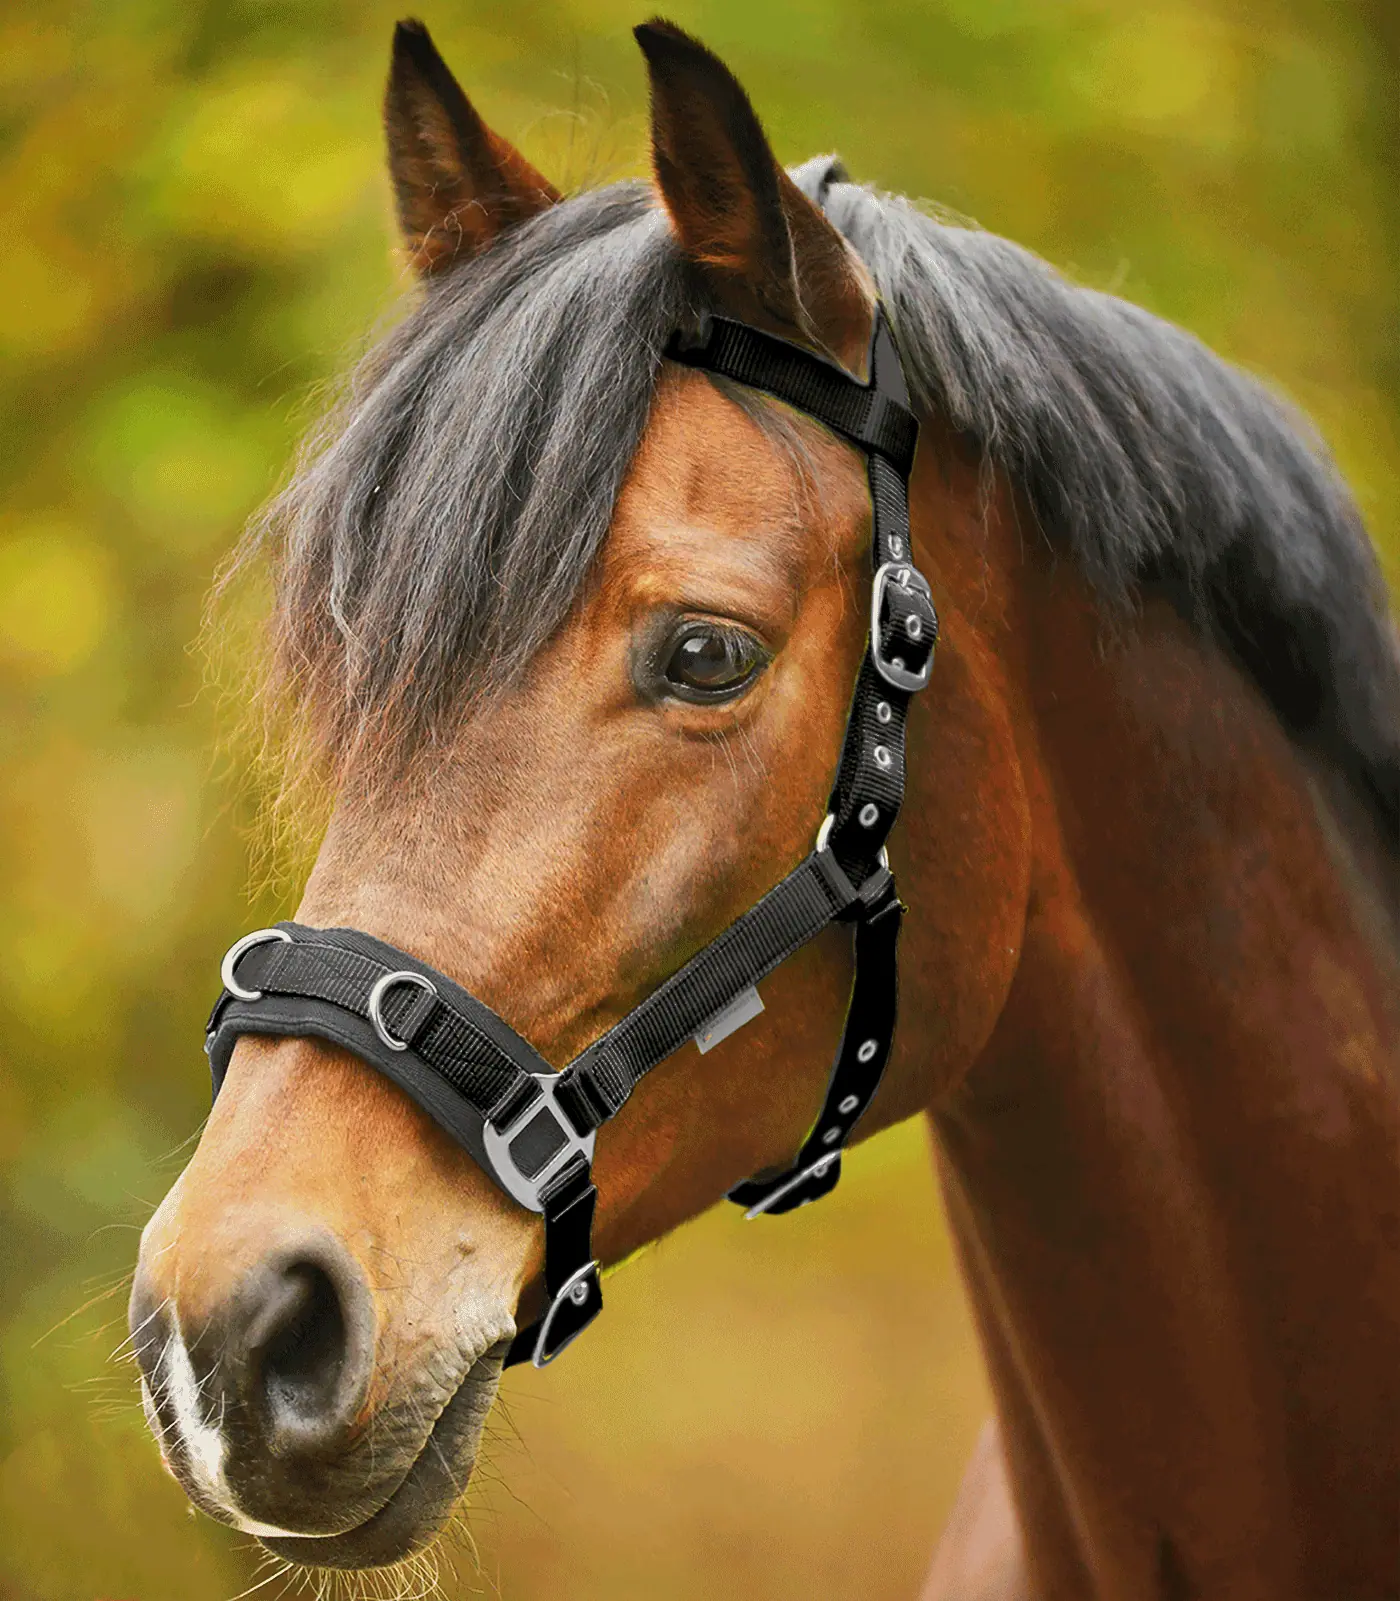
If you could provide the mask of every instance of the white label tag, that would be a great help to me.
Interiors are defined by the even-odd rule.
[[[727,1006],[709,1020],[694,1036],[699,1052],[704,1054],[764,1011],[764,1005],[755,985],[740,994]]]

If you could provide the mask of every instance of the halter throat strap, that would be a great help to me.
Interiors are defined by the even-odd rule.
[[[755,388],[818,420],[865,453],[873,513],[871,626],[825,821],[812,852],[768,893],[559,1074],[495,1012],[450,979],[408,954],[354,929],[315,930],[289,921],[245,937],[230,949],[205,1039],[216,1096],[240,1035],[317,1036],[348,1049],[398,1084],[512,1197],[544,1217],[547,1311],[514,1339],[507,1361],[551,1362],[602,1309],[601,1285],[590,1239],[596,1196],[591,1174],[595,1130],[620,1110],[641,1078],[692,1038],[703,1052],[762,1009],[755,985],[834,920],[854,925],[855,976],[843,1035],[820,1114],[792,1163],[739,1184],[729,1196],[752,1216],[790,1211],[830,1191],[839,1179],[842,1150],[876,1092],[889,1054],[896,1019],[898,935],[903,912],[883,850],[904,796],[905,726],[910,699],[929,681],[938,623],[927,583],[912,564],[906,490],[918,433],[898,355],[882,309],[876,311],[867,384],[817,356],[745,324],[710,317],[690,336],[677,336],[665,353],[678,363]]]

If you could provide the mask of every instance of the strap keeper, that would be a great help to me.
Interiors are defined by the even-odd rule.
[[[822,840],[810,857],[832,897],[837,915],[845,915],[860,899],[859,892],[835,858],[833,853]]]
[[[520,1079],[510,1088],[491,1110],[487,1119],[498,1131],[511,1128],[542,1094],[539,1085],[531,1075],[522,1071]]]
[[[857,437],[859,442],[866,450],[882,456],[906,479],[912,468],[918,437],[918,423],[910,409],[882,390],[871,389],[867,412]]]
[[[578,1133],[584,1135],[597,1129],[613,1115],[616,1109],[609,1104],[592,1075],[581,1068],[567,1071],[562,1075],[555,1094],[556,1103],[563,1109]]]
[[[439,999],[432,990],[413,988],[411,1001],[403,1014],[394,1024],[394,1033],[403,1043],[411,1047],[416,1045],[439,1011]]]
[[[879,920],[900,903],[895,888],[895,881],[892,873],[882,860],[873,874],[862,883],[859,894],[860,906],[857,916],[860,921],[868,924]]]
[[[578,1154],[571,1158],[565,1166],[542,1186],[540,1194],[547,1223],[556,1224],[577,1205],[588,1198],[591,1188],[591,1165],[585,1156]]]

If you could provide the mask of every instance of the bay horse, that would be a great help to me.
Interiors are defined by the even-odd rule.
[[[888,848],[908,908],[899,1032],[861,1136],[924,1116],[996,1403],[924,1591],[927,1599],[1373,1601],[1400,1595],[1400,656],[1375,558],[1347,491],[1304,422],[1184,333],[1111,296],[1073,286],[1023,250],[849,181],[834,158],[784,171],[729,69],[683,32],[659,20],[636,30],[650,75],[654,180],[564,197],[476,113],[417,22],[397,28],[386,105],[390,175],[420,294],[367,360],[247,546],[276,572],[267,693],[292,721],[292,757],[332,780],[335,805],[296,917],[312,930],[349,926],[399,947],[480,997],[555,1068],[603,1035],[805,858],[825,810],[869,621],[872,507],[860,453],[797,410],[667,357],[675,331],[719,315],[782,338],[862,379],[879,306],[893,331],[922,427],[910,490],[913,547],[943,617],[935,671],[910,712],[906,810]],[[347,1570],[393,1564],[431,1539],[466,1486],[511,1336],[543,1306],[541,1227],[408,1094],[325,1039],[243,1036],[194,1156],[145,1230],[130,1312],[147,1412],[167,1463],[196,1505],[300,1565]],[[597,1256],[611,1264],[694,1216],[750,1175],[784,1167],[814,1122],[849,999],[851,943],[834,925],[771,974],[759,1017],[702,1055],[684,1047],[649,1074],[596,1140]]]

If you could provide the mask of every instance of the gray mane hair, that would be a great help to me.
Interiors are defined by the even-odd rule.
[[[309,723],[311,750],[341,770],[357,754],[390,769],[439,737],[467,697],[491,695],[516,681],[576,600],[607,532],[617,494],[646,426],[664,344],[675,327],[699,314],[689,273],[643,185],[629,182],[575,197],[512,231],[475,262],[423,287],[415,306],[353,372],[344,401],[314,432],[290,481],[252,527],[234,561],[235,573],[270,546],[275,576],[270,702],[290,700]]]
[[[312,720],[315,745],[338,764],[366,746],[389,761],[434,742],[470,698],[507,688],[561,624],[585,585],[645,426],[667,336],[707,308],[645,186],[629,183],[573,197],[508,235],[481,258],[435,283],[354,374],[346,401],[313,438],[291,482],[250,532],[239,563],[270,544],[276,568],[273,683]],[[1074,286],[1029,252],[987,233],[935,221],[904,200],[843,181],[833,163],[816,160],[795,172],[867,264],[886,303],[919,409],[941,414],[1022,491],[1048,541],[1072,556],[1109,609],[1161,592],[1251,675],[1290,732],[1335,763],[1400,837],[1400,651],[1378,565],[1352,500],[1311,427],[1281,400],[1178,329],[1115,297]]]
[[[1313,427],[1296,410],[1181,330],[1114,296],[1074,286],[1029,252],[992,234],[937,223],[903,199],[836,182],[823,192],[827,213],[866,262],[888,307],[918,407],[943,414],[1024,492],[1046,537],[1069,552],[1106,603],[1121,603],[1151,591],[1167,594],[1194,626],[1224,646],[1256,682],[1290,732],[1338,764],[1382,818],[1391,840],[1400,839],[1400,649],[1379,565],[1352,498]]]

